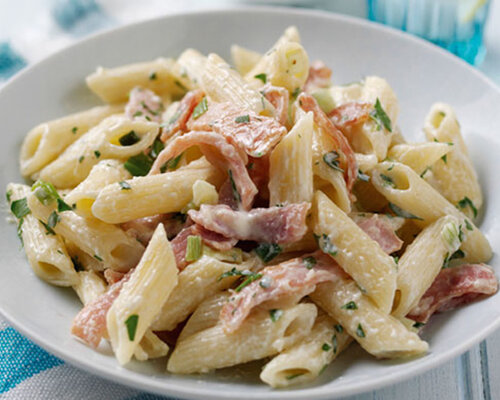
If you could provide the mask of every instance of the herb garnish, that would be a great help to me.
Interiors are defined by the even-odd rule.
[[[329,344],[325,342],[324,344],[323,342],[322,349],[322,350],[326,352],[327,351],[328,351],[332,348]]]
[[[254,274],[249,275],[240,285],[236,287],[235,292],[240,292],[243,288],[247,286],[251,283],[259,279],[263,276],[262,274],[258,273],[257,274],[253,273]]]
[[[241,198],[240,193],[239,193],[234,180],[232,170],[230,169],[229,168],[228,172],[230,183],[232,190],[234,200],[238,203],[242,202],[241,201]]]
[[[396,188],[396,184],[394,182],[392,178],[384,174],[380,174],[380,177],[383,181],[383,185],[387,186],[387,185],[392,187],[395,188]]]
[[[139,153],[139,154],[131,157],[125,162],[124,167],[129,172],[134,176],[146,176],[149,172],[153,164],[153,159],[147,155],[143,153]]]
[[[323,156],[323,161],[331,168],[338,171],[343,173],[344,171],[343,169],[339,167],[339,154],[335,151],[330,151],[332,152],[325,153]]]
[[[378,127],[377,130],[380,130],[382,125],[387,131],[392,132],[392,126],[390,118],[388,116],[382,106],[380,102],[379,98],[377,98],[374,106],[374,110],[369,114],[370,118],[376,122]]]
[[[465,208],[468,206],[470,207],[473,212],[474,219],[475,217],[476,219],[478,212],[478,211],[474,204],[470,199],[469,197],[465,196],[463,199],[458,202],[458,207],[461,208]]]
[[[72,131],[73,134],[76,134],[78,129],[78,127],[74,126],[76,127],[73,127],[71,131]]]
[[[316,265],[317,261],[313,256],[309,256],[302,259],[302,260],[304,264],[307,269],[311,269]]]
[[[269,310],[271,320],[273,321],[271,322],[275,322],[279,320],[283,314],[283,311],[280,309],[273,309]]]
[[[472,231],[474,229],[473,226],[468,219],[465,219],[465,225],[467,230]]]
[[[423,218],[421,218],[409,212],[402,209],[396,205],[392,203],[389,202],[389,208],[398,216],[406,219],[410,219],[423,220]]]
[[[358,326],[356,330],[356,335],[361,338],[365,338],[365,333],[361,324],[358,324]]]
[[[44,181],[39,180],[33,184],[31,190],[40,202],[45,205],[48,205],[60,197],[55,188],[52,184]]]
[[[243,115],[236,117],[234,121],[237,123],[248,123],[250,122],[250,118],[248,114],[244,115]]]
[[[132,189],[130,185],[130,184],[125,181],[122,181],[118,182],[118,183],[121,188],[121,190],[130,190]]]
[[[85,158],[85,156],[83,155],[79,157],[78,162],[81,163],[82,163]]]
[[[25,216],[29,214],[31,212],[28,206],[26,197],[18,200],[16,200],[12,202],[10,207],[11,211],[17,219],[21,219]]]
[[[94,152],[95,157],[98,158],[102,155],[101,154],[100,151],[96,150]]]
[[[259,79],[265,84],[267,81],[267,75],[265,73],[262,73],[255,75],[254,78]]]
[[[135,144],[140,141],[140,137],[136,134],[134,130],[131,130],[130,132],[124,135],[119,138],[119,143],[123,146],[130,146]]]
[[[338,349],[337,336],[334,334],[332,337],[333,353],[336,354]]]
[[[162,173],[166,172],[168,170],[174,170],[176,169],[183,154],[184,153],[182,153],[177,156],[168,160],[166,163],[161,166],[160,171]]]
[[[314,233],[314,237],[320,249],[325,253],[331,255],[329,256],[334,256],[338,253],[338,248],[331,241],[328,235],[324,234],[320,235],[315,235]]]
[[[198,260],[201,257],[202,253],[202,240],[201,236],[197,235],[191,235],[187,237],[187,244],[185,258],[186,261],[191,262]]]
[[[193,119],[197,119],[202,115],[208,110],[208,105],[206,97],[203,97],[202,99],[197,105],[194,109],[192,114],[193,118]]]
[[[354,310],[358,309],[357,304],[353,301],[351,301],[341,306],[341,309],[350,310]]]
[[[364,174],[359,168],[358,171],[357,178],[362,181],[367,182],[371,181],[370,180],[370,176],[366,174]]]
[[[291,94],[293,99],[296,99],[301,92],[301,88],[300,87],[296,87],[298,88],[295,88]]]
[[[149,76],[149,80],[155,80],[157,79],[157,75],[155,71],[151,72]]]
[[[103,260],[99,255],[95,254],[94,253],[94,258],[99,261],[102,262],[103,262]]]
[[[342,325],[338,324],[337,323],[334,327],[334,330],[335,328],[336,332],[341,333],[343,333],[343,329],[344,330]]]
[[[418,322],[418,321],[414,323],[413,326],[414,328],[418,329],[426,325],[426,323],[420,322]]]
[[[55,227],[60,220],[60,217],[55,210],[49,216],[48,220],[47,221],[47,227],[51,229]]]
[[[125,324],[127,328],[128,337],[130,341],[134,341],[136,333],[139,317],[137,314],[133,314],[129,316],[125,322]]]
[[[281,253],[282,249],[281,248],[278,244],[272,243],[260,243],[255,250],[256,253],[261,260],[266,263],[270,261],[274,258]]]
[[[57,198],[57,208],[58,212],[71,211],[74,209],[70,206],[63,200],[61,198]]]

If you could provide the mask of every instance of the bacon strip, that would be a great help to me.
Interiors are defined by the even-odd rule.
[[[457,307],[494,294],[498,291],[498,282],[493,269],[489,266],[485,264],[465,264],[455,267],[442,269],[431,286],[419,301],[418,305],[411,310],[407,317],[418,322],[427,322],[433,313],[451,310]]]
[[[227,141],[245,152],[245,153],[254,157],[261,157],[267,154],[278,144],[281,139],[287,132],[286,128],[279,123],[273,118],[259,115],[250,111],[237,108],[231,104],[227,103],[210,103],[207,111],[196,120],[191,119],[188,124],[188,129],[199,131],[213,131],[225,137]]]
[[[395,234],[392,224],[385,218],[377,214],[372,214],[369,216],[362,217],[358,215],[354,220],[359,227],[372,239],[378,243],[384,252],[390,254],[401,249],[404,242]]]
[[[354,153],[349,143],[341,131],[338,130],[334,124],[321,109],[314,98],[310,95],[305,93],[301,93],[298,98],[299,105],[306,112],[312,111],[314,115],[314,120],[317,125],[327,133],[328,133],[335,143],[336,147],[340,151],[343,158],[342,168],[344,169],[344,176],[348,190],[351,192],[357,176],[357,165]]]
[[[238,193],[241,198],[241,207],[246,210],[250,209],[253,200],[257,192],[257,188],[250,178],[244,162],[235,147],[228,143],[222,136],[212,132],[196,131],[192,131],[173,140],[160,153],[154,163],[149,173],[151,175],[160,173],[161,166],[165,164],[168,160],[172,159],[180,154],[188,148],[192,146],[198,145],[209,161],[214,164],[227,171],[231,171]]]
[[[144,118],[150,121],[161,122],[163,107],[162,99],[153,92],[153,91],[139,87],[135,87],[130,93],[129,100],[125,108],[125,113],[130,119],[137,118]]]
[[[315,90],[321,88],[325,88],[331,86],[331,77],[332,73],[331,69],[327,67],[325,63],[319,60],[317,60],[310,64],[309,73],[307,79],[304,85],[304,90],[306,93],[310,93]]]
[[[203,99],[204,95],[201,90],[197,89],[197,90],[190,91],[184,96],[180,102],[177,110],[171,121],[167,121],[167,127],[163,131],[160,139],[164,142],[169,138],[179,131],[187,131],[187,122],[191,116],[195,108],[198,104]]]
[[[370,112],[373,108],[373,106],[367,103],[349,102],[337,107],[331,111],[328,115],[337,128],[341,130],[344,134],[344,130],[354,125],[367,121],[370,117]]]
[[[201,236],[203,243],[215,249],[215,250],[226,251],[232,249],[238,241],[236,240],[227,238],[214,232],[209,231],[195,224],[185,228],[170,242],[175,258],[177,266],[180,270],[184,269],[189,263],[185,260],[187,244],[187,238],[192,235],[197,236],[195,235]]]
[[[253,209],[249,212],[241,211],[235,211],[225,205],[202,205],[199,211],[191,210],[188,213],[192,220],[198,224],[211,231],[216,232],[226,237],[241,240],[249,240],[261,242],[276,243],[290,243],[298,241],[304,236],[307,231],[306,219],[307,213],[310,208],[310,203],[302,202],[304,203],[292,204],[282,207],[259,208]]]
[[[265,268],[259,272],[261,278],[249,284],[240,291],[234,294],[221,310],[219,318],[226,333],[231,333],[237,330],[245,319],[255,307],[269,300],[277,300],[292,296],[299,298],[305,296],[315,290],[317,284],[328,281],[333,281],[346,275],[335,260],[318,250],[317,252],[287,261],[277,265]],[[314,264],[303,262],[312,259],[316,260]]]
[[[289,99],[289,93],[285,88],[266,84],[262,89],[261,93],[263,93],[265,98],[275,107],[276,111],[276,119],[281,125],[286,126],[288,121]]]
[[[114,301],[118,296],[125,282],[129,280],[133,270],[131,270],[118,281],[109,287],[107,291],[92,302],[82,308],[73,321],[71,333],[78,337],[91,347],[97,348],[101,340],[106,334],[106,316]]]

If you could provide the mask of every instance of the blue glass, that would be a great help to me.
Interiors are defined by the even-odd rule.
[[[460,0],[367,0],[369,20],[379,22],[408,32],[428,40],[452,52],[471,64],[478,65],[484,58],[486,51],[483,41],[483,34],[488,12],[490,1],[488,1],[472,13],[468,18],[461,14],[459,7]]]

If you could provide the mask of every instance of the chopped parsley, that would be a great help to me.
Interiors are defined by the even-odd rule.
[[[419,321],[415,322],[412,326],[417,329],[418,329],[426,325],[425,323],[421,322],[417,322]]]
[[[95,157],[98,158],[102,155],[101,154],[100,151],[96,150],[94,152]]]
[[[358,326],[356,330],[356,335],[361,338],[365,338],[366,336],[366,335],[361,324],[358,324]]]
[[[57,191],[54,186],[50,183],[39,180],[33,184],[31,190],[40,202],[45,205],[48,205],[60,197]]]
[[[85,158],[85,156],[83,155],[79,157],[78,162],[81,163],[82,163]]]
[[[26,197],[18,200],[16,200],[11,203],[11,208],[10,206],[11,211],[16,218],[20,220],[22,219],[31,212],[28,206]]]
[[[186,261],[191,262],[198,260],[202,255],[202,249],[203,247],[202,240],[201,236],[197,235],[191,235],[187,237],[187,244],[185,258]]]
[[[301,92],[301,91],[300,87],[296,87],[298,88],[295,88],[291,94],[293,99],[296,99]]]
[[[337,336],[335,334],[332,336],[332,340],[333,352],[335,354],[337,353],[338,347]]]
[[[124,168],[132,174],[132,176],[144,176],[148,174],[153,164],[153,159],[149,156],[143,153],[139,153],[139,154],[131,157],[124,163]]]
[[[161,166],[160,171],[162,173],[166,172],[168,170],[175,170],[177,167],[182,157],[183,153],[182,153],[177,156],[168,160],[165,164]]]
[[[356,310],[358,309],[357,304],[353,301],[351,301],[341,306],[341,309],[350,310]]]
[[[324,344],[323,342],[322,349],[322,350],[326,352],[330,350],[332,348],[329,344],[325,342]]]
[[[343,333],[344,330],[342,325],[338,324],[337,323],[334,327],[335,331],[338,333]]]
[[[60,220],[60,217],[55,210],[49,216],[47,223],[48,228],[54,228]]]
[[[130,184],[125,181],[122,181],[118,182],[118,183],[121,188],[121,190],[130,190],[132,189],[130,185]]]
[[[135,144],[140,141],[140,137],[136,134],[134,130],[131,130],[130,132],[124,135],[119,138],[119,143],[123,146],[130,146]]]
[[[73,134],[76,134],[78,130],[78,127],[74,126],[76,127],[73,127],[71,131],[72,131]]]
[[[377,98],[374,106],[374,110],[369,114],[370,118],[376,122],[377,126],[377,130],[381,130],[382,125],[387,131],[392,132],[392,126],[390,118],[388,116],[382,106],[380,102],[379,98]]]
[[[298,373],[287,376],[286,377],[287,380],[291,380],[301,376],[305,374],[304,372],[299,372],[301,373]]]
[[[396,205],[392,203],[389,202],[389,208],[398,216],[406,219],[410,219],[423,220],[423,218],[421,218],[409,212],[402,209]]]
[[[474,229],[473,226],[468,219],[465,219],[465,225],[467,230],[472,231]]]
[[[278,244],[272,243],[260,243],[255,250],[256,253],[261,260],[266,263],[270,261],[274,258],[281,253],[282,249]]]
[[[156,159],[160,153],[164,148],[164,145],[162,141],[156,138],[152,146],[151,147],[150,156],[154,159]]]
[[[265,73],[262,73],[255,75],[254,78],[261,80],[264,84],[267,83],[267,75]]]
[[[458,207],[464,209],[462,208],[470,207],[473,213],[474,218],[476,218],[478,213],[478,211],[474,204],[470,199],[469,197],[465,196],[463,199],[458,202]]]
[[[217,281],[219,281],[227,277],[234,276],[241,276],[250,275],[252,272],[248,270],[239,270],[235,267],[234,266],[231,270],[227,271],[220,275]]]
[[[320,249],[325,253],[331,255],[329,256],[334,256],[338,253],[338,248],[331,241],[328,235],[324,234],[320,235],[313,235],[316,240]]]
[[[380,174],[380,178],[382,179],[383,183],[383,185],[388,186],[392,186],[390,187],[396,188],[396,184],[394,182],[392,178],[384,174]]]
[[[307,269],[311,269],[316,265],[317,261],[313,256],[309,256],[302,259],[304,264]]]
[[[230,169],[229,168],[228,172],[230,183],[233,195],[234,200],[238,203],[242,202],[241,201],[241,198],[240,193],[239,193],[234,180],[232,170]]]
[[[442,156],[441,159],[446,165],[447,163],[447,154],[446,154]]]
[[[103,260],[99,255],[95,254],[94,253],[94,258],[99,261],[102,262],[103,262]]]
[[[6,193],[6,198],[7,202],[9,202],[10,204],[11,197],[13,193],[12,190],[8,190]]]
[[[323,156],[323,161],[331,168],[338,171],[343,173],[344,171],[339,165],[339,154],[335,151],[330,151],[332,152],[325,153]]]
[[[234,121],[237,123],[248,123],[250,122],[250,118],[248,114],[244,115],[243,115],[236,117]]]
[[[369,182],[370,180],[370,176],[366,174],[365,174],[360,170],[358,168],[358,173],[357,175],[358,179],[364,182]]]
[[[46,235],[55,235],[55,231],[45,223],[43,221],[39,220],[40,223],[45,227],[46,231]]]
[[[186,91],[188,90],[180,81],[176,80],[174,82],[176,86],[177,86],[183,90]]]
[[[143,115],[143,112],[141,111],[136,111],[133,115],[133,117],[139,117]]]
[[[424,178],[425,174],[432,168],[429,166],[427,166],[420,175],[421,178]]]
[[[149,80],[155,80],[157,79],[157,75],[155,71],[151,72],[149,76]]]
[[[206,97],[203,97],[202,99],[197,105],[194,109],[192,114],[193,118],[193,119],[197,119],[202,115],[208,110],[208,105]]]
[[[57,201],[57,208],[58,212],[71,211],[74,209],[65,202],[65,201],[60,198],[58,198]]]
[[[271,318],[272,322],[276,322],[280,319],[283,314],[283,311],[280,309],[271,309],[270,311],[269,309],[270,316],[270,320]]]
[[[240,291],[251,283],[261,278],[263,275],[259,273],[255,274],[256,273],[253,273],[247,277],[240,285],[235,288],[235,292],[240,292]]]
[[[129,316],[125,322],[125,324],[127,329],[128,337],[130,341],[134,341],[136,333],[139,317],[137,314],[133,314]]]
[[[461,250],[459,249],[450,255],[449,252],[446,253],[445,258],[443,262],[442,268],[445,269],[449,267],[450,260],[463,258],[465,257],[465,253]]]

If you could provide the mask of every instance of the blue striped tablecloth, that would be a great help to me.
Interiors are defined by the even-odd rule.
[[[0,0],[0,84],[27,65],[32,63],[90,33],[121,24],[171,12],[200,7],[206,8],[223,6],[235,2],[228,0],[193,0],[189,2],[172,0],[144,0],[140,2],[132,0],[22,0],[11,1]],[[44,399],[93,400],[153,400],[166,398],[134,390],[96,377],[71,366],[45,351],[20,334],[0,317],[0,398],[7,400]],[[469,352],[442,367],[406,382],[381,390],[350,398],[354,400],[383,399],[398,400],[402,398],[413,400],[481,399],[488,400],[500,398],[500,359],[494,355],[500,352],[500,332]],[[500,24],[493,24],[488,35],[490,52],[480,69],[500,84]],[[332,0],[328,3],[329,9],[359,16],[364,16],[364,0]],[[500,22],[500,5],[497,0],[493,3],[491,19]]]

